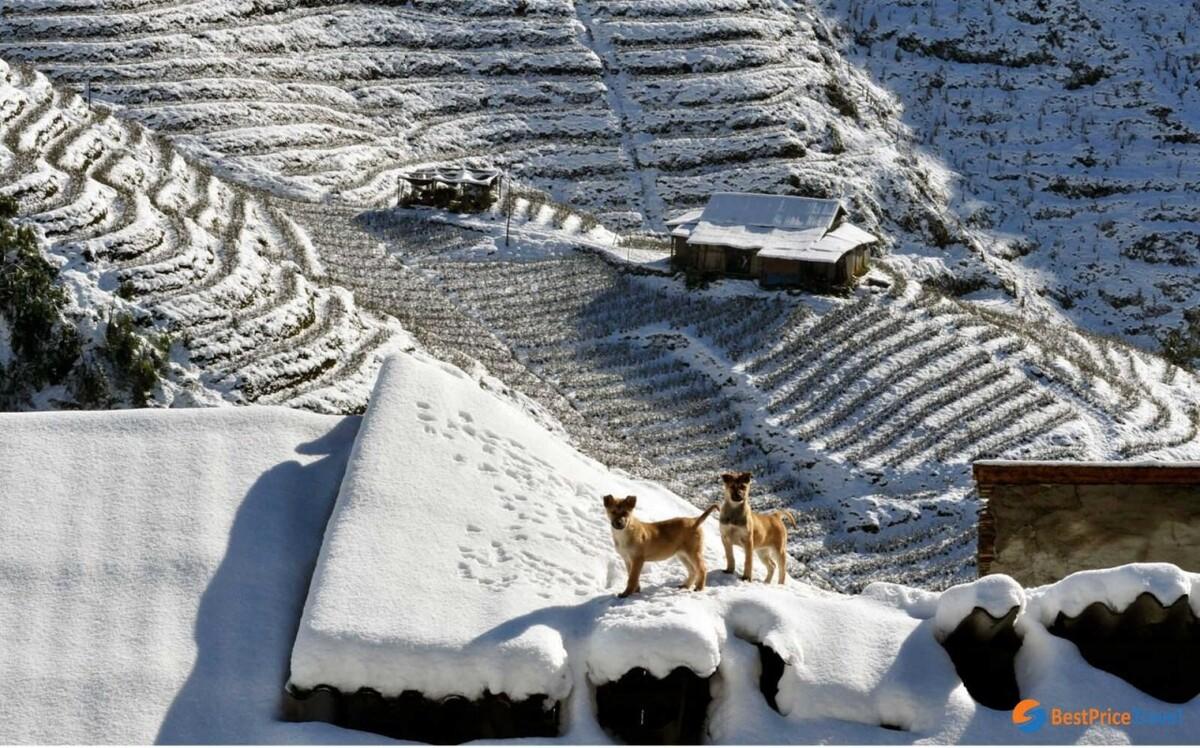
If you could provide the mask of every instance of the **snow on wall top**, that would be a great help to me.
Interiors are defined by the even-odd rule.
[[[565,646],[559,631],[543,625],[523,626],[513,621],[544,607],[585,603],[613,584],[619,572],[600,498],[607,493],[639,496],[638,515],[645,519],[696,513],[692,507],[660,487],[615,474],[574,450],[515,407],[495,397],[451,365],[399,354],[383,367],[329,526],[293,654],[291,683],[302,688],[325,684],[352,690],[367,684],[387,694],[415,688],[429,696],[457,693],[477,697],[484,689],[518,698],[541,693],[560,699],[570,689]]]
[[[0,743],[223,743],[360,742],[368,737],[322,724],[287,724],[278,720],[279,694],[286,676],[285,662],[313,563],[359,419],[317,416],[287,408],[245,408],[0,415],[0,634]]]

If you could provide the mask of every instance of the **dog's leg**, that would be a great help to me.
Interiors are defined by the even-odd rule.
[[[754,554],[753,531],[748,527],[743,547],[745,555],[744,569],[742,579],[747,582],[752,581],[753,562]]]
[[[774,577],[776,565],[773,556],[773,552],[769,552],[762,555],[761,559],[766,567],[766,581],[769,583]]]
[[[786,544],[782,544],[775,550],[775,554],[779,568],[778,577],[778,583],[782,585],[786,583],[787,579],[786,548]],[[771,580],[768,576],[768,582]]]
[[[689,589],[693,584],[696,571],[691,557],[685,550],[676,555],[687,571],[687,577],[679,589]]]
[[[707,571],[704,559],[702,546],[698,545],[693,560],[696,570],[696,579],[694,589],[697,591],[701,591],[705,588]]]
[[[632,560],[629,567],[629,576],[625,590],[618,596],[624,598],[636,592],[640,591],[640,574],[645,561],[640,556]]]
[[[724,548],[726,559],[726,565],[724,572],[728,574],[732,574],[736,572],[732,540],[727,533],[722,533],[722,541]]]

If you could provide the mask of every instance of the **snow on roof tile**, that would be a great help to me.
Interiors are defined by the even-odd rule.
[[[719,225],[732,225],[805,231],[818,230],[823,234],[829,228],[836,216],[840,206],[837,200],[790,196],[748,193],[714,193],[701,214],[701,222]]]
[[[401,174],[401,178],[414,182],[425,182],[436,181],[448,184],[462,184],[485,185],[491,184],[502,173],[499,169],[489,168],[442,167],[426,169],[414,169]]]

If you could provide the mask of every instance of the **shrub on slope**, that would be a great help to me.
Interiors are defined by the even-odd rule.
[[[77,324],[64,315],[69,296],[58,280],[58,271],[44,256],[33,228],[14,224],[18,209],[15,199],[0,196],[0,328],[7,339],[7,350],[0,351],[0,410],[14,410],[30,404],[37,393],[47,387],[63,387],[63,406],[92,407],[112,405],[127,400],[138,407],[147,405],[149,396],[165,369],[170,341],[167,336],[149,336],[139,331],[132,315],[117,312],[107,323],[103,344],[85,350],[85,338]]]

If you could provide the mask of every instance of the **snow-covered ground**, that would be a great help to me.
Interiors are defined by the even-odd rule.
[[[1195,3],[1152,0],[922,0],[910,3],[817,0],[833,34],[833,44],[893,97],[921,150],[939,162],[952,196],[950,206],[965,232],[974,236],[997,276],[1028,302],[1092,331],[1117,336],[1155,350],[1166,331],[1184,327],[1184,312],[1200,304],[1200,247],[1197,170],[1200,166],[1200,41],[1193,31],[1200,14]]]

